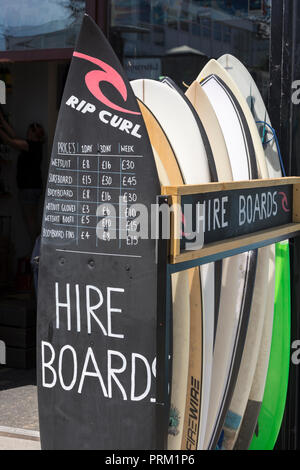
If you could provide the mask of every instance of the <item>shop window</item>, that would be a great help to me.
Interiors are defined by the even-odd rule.
[[[268,72],[270,36],[270,22],[271,0],[254,1],[244,0],[110,0],[110,22],[109,39],[122,63],[126,65],[126,70],[130,79],[143,77],[158,79],[160,75],[170,75],[180,86],[184,83],[191,83],[210,58],[216,59],[226,53],[232,54],[242,61],[246,67],[258,77],[258,82],[262,83],[259,76]]]
[[[167,23],[168,27],[169,27],[172,29],[177,30],[178,28],[178,22],[177,11],[174,9],[173,8],[169,8],[168,10]]]
[[[183,31],[187,32],[189,31],[190,21],[190,17],[189,4],[187,3],[183,3],[181,12],[180,13],[180,29]]]
[[[165,42],[165,29],[159,26],[155,26],[153,29],[153,40],[155,45],[160,46],[164,46]],[[144,36],[147,41],[147,35],[144,35]]]
[[[202,36],[205,38],[210,38],[211,36],[211,20],[208,18],[203,18],[202,21]]]
[[[86,8],[86,2],[82,0],[1,0],[0,31],[0,51],[14,51],[40,49],[68,48],[74,47],[81,23],[82,17]]]
[[[226,43],[230,43],[231,41],[231,27],[224,25],[223,28],[223,42]]]
[[[192,34],[195,36],[200,36],[201,34],[201,27],[199,23],[195,22],[193,22],[192,25]]]
[[[218,22],[215,22],[214,25],[214,39],[217,41],[221,41],[222,39],[222,24]]]

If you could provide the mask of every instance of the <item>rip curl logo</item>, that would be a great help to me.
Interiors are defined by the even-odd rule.
[[[106,106],[116,111],[133,115],[141,115],[141,113],[124,108],[112,102],[105,96],[101,90],[100,85],[103,81],[109,83],[120,93],[125,103],[127,100],[128,94],[126,85],[121,75],[112,67],[103,61],[79,52],[74,52],[74,57],[88,61],[98,66],[101,70],[93,70],[87,73],[85,77],[85,82],[87,87],[94,97]]]
[[[279,194],[282,198],[281,204],[282,202],[282,207],[283,211],[287,213],[291,212],[291,211],[288,206],[289,205],[288,203],[288,199],[286,193],[282,192],[279,192]]]

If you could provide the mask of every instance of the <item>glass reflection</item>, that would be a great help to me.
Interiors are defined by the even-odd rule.
[[[82,16],[85,11],[85,1],[77,0],[1,0],[0,8],[0,50],[5,51],[40,49],[54,48],[73,47],[80,27]]]
[[[190,83],[209,59],[217,58],[226,53],[234,54],[251,72],[265,98],[267,97],[269,78],[269,46],[271,11],[271,0],[111,0],[110,39],[127,72],[129,79],[141,77],[157,79],[161,74],[171,76],[178,83]]]

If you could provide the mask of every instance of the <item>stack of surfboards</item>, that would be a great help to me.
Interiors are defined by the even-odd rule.
[[[288,376],[290,323],[289,300],[289,247],[287,243],[261,249],[174,275],[172,279],[173,321],[172,379],[170,386],[171,407],[168,446],[169,450],[236,449],[273,449],[278,435],[285,406]],[[159,81],[145,79],[136,80],[130,83],[139,103],[150,139],[161,185],[199,184],[214,181],[238,181],[252,179],[282,177],[282,171],[278,151],[268,113],[259,91],[247,69],[234,57],[226,55],[217,60],[210,61],[184,94],[170,78]],[[191,389],[196,390],[191,404]],[[283,303],[283,296],[287,296],[287,301]]]

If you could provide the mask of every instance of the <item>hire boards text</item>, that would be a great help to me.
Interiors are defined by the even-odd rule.
[[[106,338],[112,338],[111,344],[116,345],[127,340],[125,334],[117,329],[117,316],[126,314],[116,305],[120,296],[125,295],[125,289],[110,287],[100,290],[97,286],[87,285],[83,287],[78,284],[72,285],[68,282],[63,286],[56,282],[55,287],[54,311],[55,323],[53,327],[54,332],[62,329],[64,335],[75,335],[78,339],[72,344],[60,345],[59,350],[48,340],[41,341],[42,381],[42,387],[50,389],[59,386],[66,392],[74,391],[79,394],[83,393],[86,381],[94,381],[103,397],[111,399],[115,393],[125,401],[139,402],[146,399],[151,403],[155,403],[155,398],[151,397],[152,384],[156,377],[156,357],[149,360],[140,352],[124,353],[106,347]],[[75,345],[80,343],[79,335],[86,335],[86,350],[77,350]],[[98,345],[102,343],[101,353],[95,351],[93,346],[95,335]],[[129,385],[127,380],[122,381],[124,374],[130,375]],[[136,378],[138,374],[139,382],[137,387]],[[85,307],[83,313],[82,302]],[[94,334],[92,342],[90,336]]]
[[[238,200],[238,224],[240,228],[246,224],[253,224],[259,221],[267,220],[272,217],[276,216],[278,212],[278,204],[276,200],[278,193],[279,192],[276,191],[272,192],[264,192],[260,194],[244,196],[245,195],[239,195]],[[230,223],[227,207],[229,203],[228,195],[220,198],[209,199],[202,204],[203,212],[206,216],[204,218],[198,215],[198,218],[203,219],[203,231],[206,232],[227,228]]]

